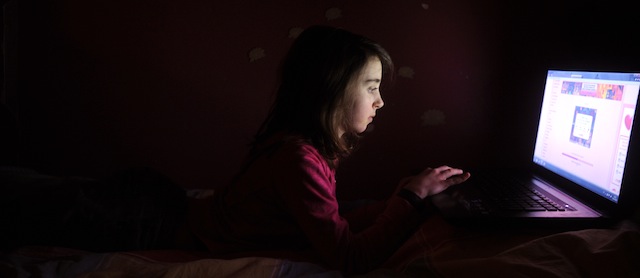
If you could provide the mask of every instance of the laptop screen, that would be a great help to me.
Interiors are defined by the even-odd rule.
[[[548,70],[533,157],[533,162],[615,203],[618,201],[623,179],[633,120],[640,89],[640,73],[596,72]]]

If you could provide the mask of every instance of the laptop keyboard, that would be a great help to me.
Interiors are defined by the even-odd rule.
[[[497,175],[488,175],[483,177],[482,182],[478,182],[475,186],[482,191],[490,198],[490,204],[483,204],[480,202],[470,204],[473,210],[480,211],[491,210],[514,211],[562,211],[569,210],[572,208],[563,204],[559,204],[555,202],[536,189],[526,186],[524,182],[514,178]],[[489,209],[486,205],[490,205]]]

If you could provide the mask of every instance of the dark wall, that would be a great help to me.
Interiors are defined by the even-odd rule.
[[[228,182],[240,163],[252,136],[267,112],[276,83],[276,67],[298,31],[312,24],[323,24],[342,27],[373,38],[385,46],[395,60],[398,75],[393,88],[382,93],[386,103],[363,142],[360,150],[340,167],[339,184],[341,194],[347,198],[361,191],[374,198],[388,193],[398,179],[415,169],[443,164],[467,167],[526,163],[532,142],[528,137],[536,129],[534,119],[547,67],[585,69],[596,67],[615,70],[638,70],[638,56],[631,39],[636,29],[631,10],[611,2],[601,7],[574,1],[476,1],[472,0],[434,1],[217,1],[195,0],[184,1],[150,0],[144,1],[16,0],[5,3],[5,88],[2,98],[17,121],[19,141],[18,165],[56,175],[103,176],[127,167],[154,167],[185,187],[217,187]]]

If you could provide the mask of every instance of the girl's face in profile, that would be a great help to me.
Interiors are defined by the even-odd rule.
[[[350,111],[347,111],[347,116],[349,120],[346,129],[357,133],[361,133],[365,131],[367,127],[373,120],[376,115],[376,111],[384,105],[381,95],[380,88],[382,77],[382,64],[378,57],[371,57],[361,71],[360,74],[351,80],[348,85],[345,93],[353,98],[353,105]]]

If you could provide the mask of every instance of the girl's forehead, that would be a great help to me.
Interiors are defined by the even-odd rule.
[[[381,83],[382,75],[382,65],[379,58],[375,57],[371,57],[355,75],[353,75],[347,86],[349,87],[356,86],[360,86],[366,84],[375,82],[376,83]]]
[[[379,79],[382,74],[382,64],[379,58],[375,56],[370,58],[360,71],[358,75],[359,78],[371,79],[372,78]]]

